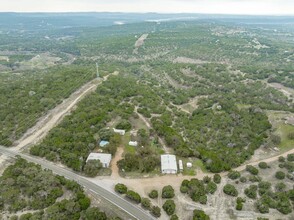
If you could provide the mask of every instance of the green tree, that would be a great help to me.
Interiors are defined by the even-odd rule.
[[[158,191],[156,190],[152,190],[148,195],[149,197],[153,199],[158,198]]]
[[[223,189],[223,192],[228,195],[233,196],[238,196],[238,192],[234,186],[230,184],[226,184]]]
[[[210,218],[204,211],[195,209],[193,212],[193,220],[210,220]]]
[[[246,171],[247,171],[253,175],[258,175],[258,171],[259,173],[258,169],[251,165],[247,165],[246,167]]]
[[[151,214],[158,218],[161,216],[161,211],[160,207],[156,206],[153,206],[151,210]]]
[[[167,200],[166,200],[162,207],[165,212],[169,215],[170,215],[174,214],[176,206],[173,200],[169,199]]]
[[[174,191],[173,187],[169,185],[168,186],[164,186],[162,190],[162,198],[173,198],[175,194]]]
[[[85,219],[90,220],[107,220],[107,217],[105,213],[100,211],[97,207],[91,207],[87,209],[85,213]]]
[[[89,160],[84,167],[84,171],[87,176],[92,177],[97,176],[97,175],[102,167],[102,162],[101,164],[100,160]]]
[[[126,193],[126,197],[135,202],[139,204],[141,201],[141,196],[137,193],[131,190],[130,190]]]
[[[241,176],[240,172],[236,171],[230,171],[228,175],[229,178],[233,180],[240,178]]]
[[[281,171],[277,171],[275,174],[275,177],[280,180],[284,179],[286,175],[285,174],[285,173]]]
[[[128,190],[127,186],[123,184],[119,183],[115,185],[115,191],[121,194],[126,194]]]
[[[146,209],[150,209],[151,207],[151,203],[150,199],[146,198],[142,198],[141,203],[142,207]]]
[[[265,162],[261,162],[258,164],[259,168],[264,169],[268,168],[268,164]]]
[[[213,179],[213,181],[217,184],[219,184],[221,181],[221,176],[218,174],[214,174]]]

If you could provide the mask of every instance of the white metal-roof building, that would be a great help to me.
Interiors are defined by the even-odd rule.
[[[105,168],[108,168],[110,164],[112,156],[110,155],[112,154],[98,153],[90,153],[86,161],[87,163],[90,160],[98,160],[103,164],[101,165]]]
[[[161,172],[164,174],[176,174],[178,170],[177,168],[177,164],[176,157],[175,155],[171,155],[167,154],[165,155],[161,155]]]
[[[114,133],[117,133],[123,136],[124,134],[125,136],[126,131],[121,129],[117,129],[113,128]]]
[[[138,142],[136,141],[130,141],[129,144],[130,146],[134,146],[134,147],[138,146]]]

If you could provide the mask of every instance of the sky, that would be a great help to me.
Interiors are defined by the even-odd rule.
[[[91,11],[104,12],[148,12],[171,13],[198,13],[221,14],[236,14],[259,15],[294,15],[294,0],[0,0],[0,11],[3,12],[87,12]]]

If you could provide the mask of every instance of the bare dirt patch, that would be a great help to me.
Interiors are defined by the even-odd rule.
[[[145,40],[147,39],[148,35],[149,34],[143,34],[135,43],[135,48],[133,52],[134,54],[138,54],[138,49],[143,45]]]
[[[117,165],[117,162],[122,159],[122,157],[124,150],[122,146],[118,147],[118,148],[114,158],[111,161],[111,168],[112,172],[111,177],[113,179],[118,179],[120,177],[119,173],[119,169]]]
[[[211,63],[210,61],[200,60],[201,59],[196,59],[185,57],[178,57],[174,59],[173,62],[174,63],[178,63],[193,64],[202,64]]]
[[[47,52],[48,53],[44,53],[37,55],[28,61],[24,61],[20,63],[20,69],[33,69],[31,68],[40,69],[44,69],[55,65],[62,59],[59,57],[53,56],[53,55]]]
[[[288,88],[290,87],[285,87],[285,86],[279,83],[267,83],[267,85],[276,89],[283,93],[283,94],[289,98],[289,99],[294,97],[294,89]],[[291,101],[294,102],[294,100]]]

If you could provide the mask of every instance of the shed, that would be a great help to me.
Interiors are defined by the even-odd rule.
[[[175,155],[165,154],[167,155],[161,155],[161,172],[164,174],[176,174],[178,170],[177,168],[177,164],[176,157]]]
[[[110,143],[107,141],[101,140],[103,141],[100,141],[99,145],[100,147],[104,147]]]
[[[188,168],[192,168],[192,163],[188,162],[187,165]]]
[[[179,160],[179,170],[182,171],[183,171],[183,161],[181,160]]]
[[[138,146],[138,142],[136,141],[130,141],[129,144],[130,146],[134,146],[134,147]]]
[[[90,160],[98,160],[103,164],[101,165],[105,168],[108,168],[110,164],[112,156],[110,155],[112,154],[98,153],[90,153],[86,161],[87,163]]]
[[[121,129],[117,129],[113,128],[114,133],[117,133],[123,136],[124,134],[125,136],[126,131]]]

